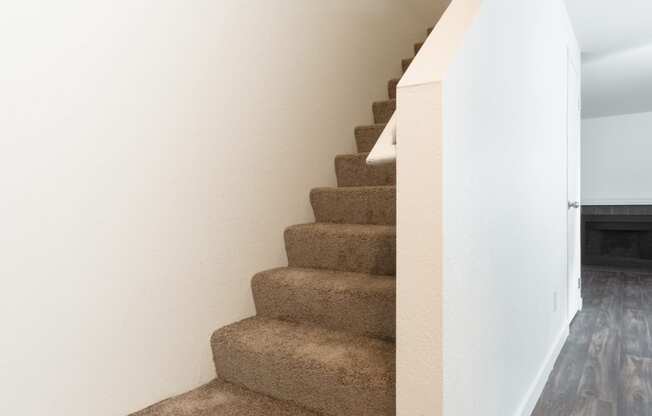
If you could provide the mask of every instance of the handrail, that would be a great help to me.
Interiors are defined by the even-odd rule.
[[[391,117],[369,155],[367,159],[367,164],[372,165],[379,165],[389,163],[396,160],[397,120],[396,111]]]
[[[453,0],[436,25],[398,85],[398,89],[405,87],[425,84],[431,82],[442,81],[446,72],[462,42],[463,38],[479,8],[482,0]],[[367,164],[376,165],[390,163],[396,160],[398,127],[398,114],[400,101],[397,101],[397,109],[377,141],[367,159]]]

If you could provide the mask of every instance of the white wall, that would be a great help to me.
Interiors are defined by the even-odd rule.
[[[583,120],[582,153],[582,200],[584,205],[609,205],[652,204],[652,190],[649,180],[652,176],[652,165],[649,158],[652,153],[652,113],[640,113]]]
[[[567,328],[565,317],[566,283],[566,100],[567,47],[571,48],[572,58],[579,64],[579,50],[562,0],[485,0],[463,48],[444,81],[443,111],[444,325],[444,415],[529,416],[547,377],[547,372]],[[554,293],[560,301],[556,311],[552,308]]]
[[[480,6],[481,0],[455,0],[446,11],[398,86],[397,137],[396,151],[397,163],[397,416],[442,415],[444,395],[443,386],[443,293],[443,188],[443,148],[442,80],[445,72],[459,50]]]
[[[281,231],[289,224],[313,220],[307,199],[310,187],[334,184],[333,155],[354,151],[353,126],[371,122],[370,102],[386,98],[386,81],[400,73],[400,58],[410,56],[413,43],[422,39],[429,20],[397,0],[330,1],[326,2],[213,0],[139,2],[120,0],[108,2],[23,0],[0,5],[0,250],[0,326],[0,414],[68,416],[124,414],[207,381],[214,376],[208,341],[212,330],[254,312],[248,282],[254,272],[286,263]]]
[[[455,0],[439,23],[448,29],[438,36],[437,29],[399,86],[397,155],[398,165],[398,354],[399,404],[427,402],[437,406],[438,383],[427,392],[419,389],[419,380],[442,377],[442,405],[431,410],[414,405],[411,413],[399,407],[399,415],[420,414],[442,414],[446,416],[530,416],[568,329],[566,312],[566,151],[568,47],[571,58],[579,65],[579,50],[562,0]],[[451,17],[463,22],[475,15],[461,48],[457,42],[459,29],[466,27]],[[403,364],[423,362],[422,368]],[[405,383],[417,386],[411,392]]]

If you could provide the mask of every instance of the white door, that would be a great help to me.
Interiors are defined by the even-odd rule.
[[[567,242],[568,302],[568,317],[570,323],[582,306],[581,289],[581,213],[580,190],[581,164],[581,100],[580,73],[569,53],[568,58],[567,121],[567,198],[568,202],[567,221]]]

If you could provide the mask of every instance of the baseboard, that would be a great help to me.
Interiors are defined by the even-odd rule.
[[[548,378],[553,369],[555,363],[569,335],[569,327],[565,325],[552,346],[537,374],[535,379],[528,390],[526,395],[514,415],[515,416],[531,416],[532,413],[543,391]]]
[[[648,198],[618,198],[612,199],[604,198],[594,199],[589,198],[585,199],[582,199],[582,206],[600,206],[623,205],[629,206],[644,205],[652,205],[652,199]]]

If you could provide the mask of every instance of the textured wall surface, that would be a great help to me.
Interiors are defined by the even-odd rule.
[[[562,1],[514,0],[484,1],[463,49],[444,81],[443,200],[444,236],[444,415],[467,416],[481,414],[489,416],[528,416],[545,382],[547,366],[568,326],[566,318],[566,177],[567,73],[568,57],[579,63],[579,51]]]
[[[399,85],[398,188],[398,265],[398,320],[397,333],[398,403],[416,403],[405,414],[438,414],[443,402],[443,415],[529,416],[567,332],[566,211],[567,70],[569,58],[579,67],[579,51],[563,1],[498,0],[477,2],[460,0],[452,5],[439,24],[451,33],[433,34]],[[457,23],[468,18],[470,10],[475,18],[469,30]],[[462,46],[456,40],[461,28],[465,34]],[[442,375],[442,388],[436,378]],[[404,386],[414,383],[412,391]]]

